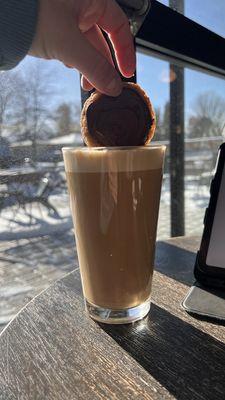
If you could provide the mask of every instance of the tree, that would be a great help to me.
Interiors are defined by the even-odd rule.
[[[162,126],[161,115],[161,111],[159,107],[156,107],[155,110],[156,124],[155,139],[158,141],[163,140],[162,135]]]
[[[0,137],[2,137],[4,133],[6,136],[11,121],[12,113],[12,108],[17,96],[17,93],[16,88],[19,83],[19,77],[16,73],[12,72],[4,72],[0,73]]]
[[[74,123],[73,130],[76,134],[80,134],[80,123],[81,107],[81,103],[76,103],[74,106],[73,114],[74,118],[73,125]]]
[[[162,124],[163,128],[164,141],[165,140],[169,140],[170,132],[170,103],[168,102],[167,101],[164,107],[163,120]]]
[[[53,81],[51,71],[47,68],[43,67],[43,63],[40,64],[39,60],[35,60],[26,70],[21,73],[21,78],[23,82],[23,87],[18,88],[20,91],[20,96],[16,107],[17,113],[15,112],[14,117],[17,121],[17,138],[24,140],[30,140],[32,144],[32,149],[33,157],[35,160],[37,153],[37,144],[38,140],[53,136],[54,128],[52,113],[52,101],[56,92],[55,86],[53,86]]]
[[[170,114],[170,106],[168,101],[164,106],[163,113],[159,107],[157,107],[155,108],[156,120],[156,126],[155,139],[158,141],[164,141],[169,139],[169,128],[170,120],[169,122]]]
[[[57,130],[57,135],[60,136],[68,135],[72,130],[72,126],[73,126],[71,106],[70,105],[66,103],[61,103],[63,104],[59,105],[56,111],[55,121],[57,125],[56,132]]]
[[[199,137],[220,136],[223,134],[225,123],[225,99],[213,92],[206,92],[199,95],[196,99],[193,105],[193,112],[189,119],[188,133],[190,137]]]
[[[64,136],[73,133],[77,135],[80,135],[80,108],[81,110],[80,104],[74,103],[76,104],[65,103],[61,103],[57,108],[54,115],[54,119],[56,128],[55,127],[55,132],[57,136]]]

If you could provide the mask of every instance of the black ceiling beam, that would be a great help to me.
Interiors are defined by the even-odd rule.
[[[155,0],[152,0],[151,9],[137,35],[136,41],[139,46],[144,49],[149,49],[159,57],[180,63],[181,65],[185,65],[196,69],[200,69],[208,73],[218,74],[225,77],[225,39],[181,14]]]

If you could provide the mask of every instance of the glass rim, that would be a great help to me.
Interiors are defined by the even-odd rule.
[[[108,151],[122,150],[120,151],[129,150],[136,150],[140,149],[141,150],[162,149],[166,150],[166,146],[164,145],[156,145],[148,144],[150,145],[132,146],[107,146],[91,147],[85,146],[87,147],[81,146],[67,147],[63,147],[62,150],[62,152],[72,152],[76,150],[85,151],[83,152],[99,151],[110,150]]]

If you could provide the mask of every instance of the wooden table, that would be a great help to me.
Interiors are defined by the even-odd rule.
[[[77,269],[64,277],[34,299],[23,309],[3,332],[0,338],[0,400],[71,400],[80,399],[91,400],[104,399],[108,400],[115,399],[154,399],[207,400],[216,399],[221,400],[225,399],[225,326],[193,318],[182,309],[180,304],[193,281],[193,268],[195,255],[199,242],[197,238],[178,238],[164,242],[158,242],[152,304],[150,315],[142,321],[130,325],[112,326],[98,324],[87,317],[84,312],[79,273]]]

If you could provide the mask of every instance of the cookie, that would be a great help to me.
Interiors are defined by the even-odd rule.
[[[94,92],[85,103],[81,115],[81,128],[83,139],[86,145],[91,147],[108,146],[106,147],[117,146],[140,146],[148,144],[151,140],[154,134],[156,124],[154,111],[150,101],[146,94],[139,85],[132,83],[124,83],[123,89],[120,95],[116,97],[111,97],[98,92]]]

